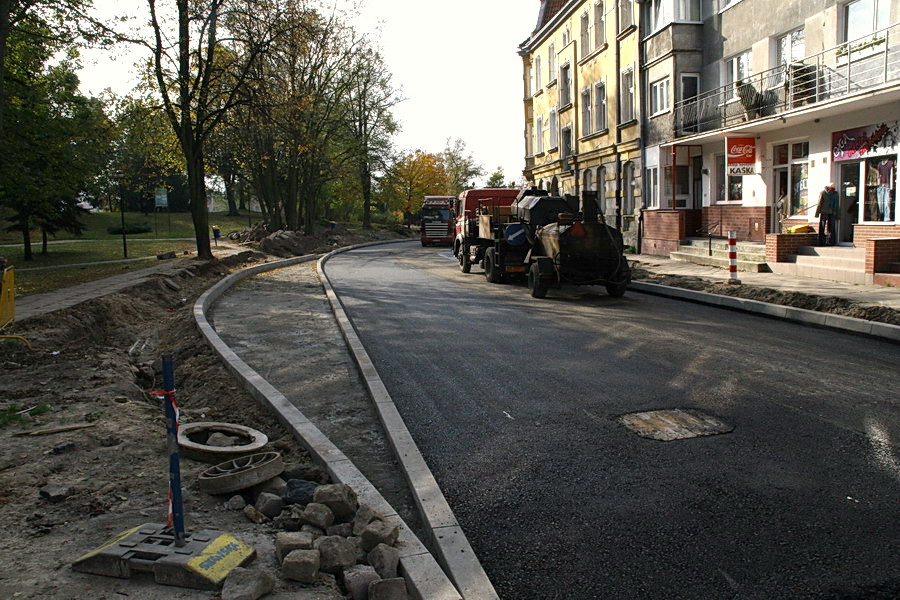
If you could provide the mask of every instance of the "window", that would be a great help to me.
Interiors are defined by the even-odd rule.
[[[572,128],[568,126],[562,129],[562,141],[561,158],[565,159],[571,155],[573,146],[572,143]]]
[[[541,62],[539,55],[535,57],[534,66],[534,78],[535,84],[534,93],[536,93],[542,89]]]
[[[700,12],[701,14],[700,0],[675,0],[675,19],[678,21],[690,21],[697,22],[701,21]]]
[[[555,44],[550,44],[548,51],[548,67],[550,82],[555,81],[556,77],[556,59]]]
[[[655,115],[669,111],[669,79],[666,78],[661,80],[651,83],[650,88],[650,111],[651,115]]]
[[[592,114],[591,91],[589,87],[581,91],[581,97],[580,101],[581,105],[582,135],[586,136],[591,134],[593,125]]]
[[[752,75],[751,58],[751,51],[748,50],[725,61],[725,79],[724,84],[728,86],[727,99],[737,99],[738,95],[737,91],[740,84],[744,82],[748,82]]]
[[[657,167],[645,169],[645,179],[647,188],[648,204],[650,208],[659,208],[660,204],[659,195],[659,186],[658,175],[659,171]]]
[[[739,201],[743,200],[743,176],[728,176],[726,172],[725,154],[715,154],[716,174],[716,198],[717,202],[732,201]]]
[[[649,13],[650,19],[650,31],[655,31],[672,22],[672,16],[669,11],[671,7],[671,3],[670,0],[652,0]]]
[[[566,64],[560,68],[560,74],[559,103],[560,107],[565,107],[572,103],[571,90],[571,76],[570,78],[571,69],[570,65]]]
[[[594,85],[594,118],[595,124],[594,131],[599,132],[607,129],[607,102],[605,81],[601,81]]]
[[[780,37],[776,41],[776,62],[775,67],[779,67],[786,66],[791,63],[802,60],[805,56],[805,30],[801,28],[790,32]],[[783,83],[785,68],[776,72],[776,84]]]
[[[699,75],[695,74],[681,74],[681,103],[682,108],[680,114],[681,133],[690,133],[698,131],[697,120],[698,109],[695,100],[699,92]]]
[[[570,43],[571,39],[571,30],[569,24],[566,24],[564,28],[563,33],[562,46],[565,47]]]
[[[542,154],[544,151],[543,116],[538,116],[536,120],[535,129],[535,150],[536,154]]]
[[[592,191],[593,185],[593,175],[591,169],[584,170],[583,179],[583,191]]]
[[[557,114],[556,109],[551,109],[549,116],[549,124],[548,122],[549,132],[550,150],[552,151],[558,147],[558,135]]]
[[[850,42],[871,34],[889,25],[891,0],[856,0],[845,5],[843,9],[843,28],[842,32],[843,42]]]
[[[619,31],[620,33],[633,25],[632,0],[618,0],[619,4]]]
[[[778,144],[773,147],[773,172],[776,190],[776,198],[783,196],[787,197],[786,215],[791,216],[808,209],[808,173],[809,141]]]
[[[635,118],[634,107],[634,72],[633,67],[629,67],[621,72],[619,96],[620,96],[620,113],[619,118],[620,124],[628,122]]]
[[[596,2],[594,5],[594,45],[596,49],[605,44],[605,21],[604,2]]]
[[[588,13],[584,12],[580,19],[581,32],[580,38],[581,54],[582,58],[586,57],[591,52],[590,39],[590,21]]]

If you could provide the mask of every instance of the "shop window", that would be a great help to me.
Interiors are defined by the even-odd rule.
[[[874,157],[865,160],[865,202],[863,220],[871,222],[890,222],[896,220],[896,191],[895,187],[897,176],[897,155]]]
[[[808,173],[809,141],[804,141],[778,144],[773,147],[773,166],[774,182],[773,191],[775,198],[788,203],[782,210],[788,216],[793,216],[805,211],[809,208],[808,188]]]
[[[716,202],[737,201],[743,201],[743,176],[728,176],[726,171],[725,154],[718,154],[715,156],[716,170]]]

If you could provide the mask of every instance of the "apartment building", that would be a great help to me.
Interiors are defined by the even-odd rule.
[[[583,190],[596,191],[600,207],[609,223],[620,227],[628,244],[636,244],[637,220],[642,205],[641,118],[641,92],[639,80],[639,4],[630,0],[541,0],[536,28],[518,49],[523,62],[526,168],[523,175],[528,183],[556,194],[580,195]]]
[[[761,241],[792,226],[816,223],[815,210],[820,190],[833,181],[841,197],[836,236],[841,244],[859,246],[872,239],[900,237],[897,201],[900,103],[900,1],[887,0],[647,0],[641,3],[641,36],[639,85],[643,93],[643,203],[641,238],[642,252],[664,255],[674,250],[679,239],[709,232],[719,236],[735,230],[740,240]]]

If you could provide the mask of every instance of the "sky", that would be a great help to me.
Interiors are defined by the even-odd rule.
[[[519,180],[524,163],[522,62],[516,52],[519,44],[529,36],[537,19],[539,0],[457,0],[453,2],[409,2],[397,0],[362,0],[359,31],[370,33],[382,48],[385,59],[404,100],[393,112],[403,127],[396,139],[397,148],[438,153],[445,147],[447,139],[461,138],[476,161],[484,167],[487,176],[502,166],[506,182]],[[127,94],[135,83],[133,63],[142,57],[139,52],[120,50],[113,55],[98,51],[84,52],[81,71],[82,91],[96,95],[108,87],[118,94]],[[108,14],[125,11],[145,21],[148,17],[145,0],[94,0],[95,8]]]

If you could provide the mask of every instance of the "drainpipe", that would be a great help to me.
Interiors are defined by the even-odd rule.
[[[615,165],[615,225],[620,232],[622,228],[621,199],[621,175],[622,168],[619,147],[621,143],[621,131],[620,127],[622,95],[621,84],[621,59],[620,55],[621,45],[618,36],[620,29],[620,16],[618,7],[616,4],[615,13],[615,33],[616,37],[615,46],[616,108],[616,124],[615,145],[614,149],[616,158]]]
[[[644,15],[644,2],[638,2],[638,9],[639,26],[638,35],[638,47],[639,55],[638,64],[640,68],[639,85],[642,92],[648,88],[648,78],[647,69],[642,67],[646,64],[645,57],[645,45],[643,41]],[[641,167],[642,171],[646,170],[646,153],[645,142],[648,138],[646,111],[644,110],[645,94],[641,92],[640,131],[640,146]],[[642,184],[641,205],[639,212],[636,243],[636,254],[641,255],[643,230],[644,212],[647,205],[647,192],[648,186],[641,172],[641,180]],[[674,80],[672,87],[674,92],[675,87]]]

